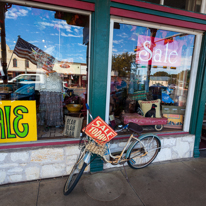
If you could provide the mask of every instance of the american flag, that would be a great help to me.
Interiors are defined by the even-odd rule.
[[[33,51],[37,50],[39,48],[35,46],[26,41],[19,37],[16,44],[13,52],[19,57],[22,58],[24,58],[32,62],[32,63],[37,65],[37,60],[36,62],[35,55],[34,56]]]
[[[51,71],[52,70],[55,59],[54,57],[48,54],[37,47],[26,41],[20,37],[19,37],[17,41],[16,45],[13,52],[19,57],[22,58],[26,59],[30,61],[34,64],[37,65],[37,64],[42,65],[42,68],[46,70]]]

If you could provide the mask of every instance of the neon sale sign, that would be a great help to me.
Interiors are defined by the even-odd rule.
[[[136,64],[143,64],[161,66],[165,66],[174,67],[180,66],[181,62],[181,55],[183,42],[181,40],[177,41],[172,38],[168,39],[163,39],[147,36],[139,35],[138,38],[136,56]]]

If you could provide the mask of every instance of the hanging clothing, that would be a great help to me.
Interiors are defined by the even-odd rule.
[[[62,92],[63,88],[62,80],[56,72],[52,73],[50,73],[46,80],[44,87],[41,88],[40,93],[40,99],[39,114],[40,120],[38,124],[40,125],[53,126],[59,126],[63,125],[63,103],[62,105],[63,100],[63,96]]]

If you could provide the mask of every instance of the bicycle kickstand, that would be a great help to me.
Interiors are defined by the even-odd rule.
[[[125,167],[125,165],[123,164],[125,175],[126,180],[129,182],[129,180]]]

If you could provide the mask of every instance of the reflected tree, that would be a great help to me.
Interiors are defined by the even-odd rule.
[[[113,71],[117,71],[118,72],[118,76],[122,76],[126,77],[127,75],[127,78],[130,74],[132,65],[134,64],[135,60],[135,54],[126,52],[125,53],[119,54],[114,54],[112,57],[112,69]]]

